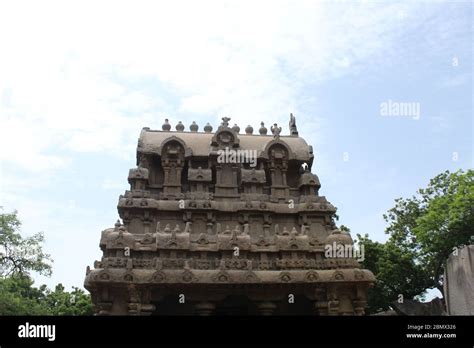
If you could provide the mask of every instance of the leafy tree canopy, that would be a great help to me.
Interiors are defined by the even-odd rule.
[[[65,291],[64,285],[58,284],[53,291],[43,285],[38,288],[34,287],[30,272],[34,272],[48,276],[51,276],[51,257],[43,251],[42,246],[44,239],[43,233],[37,233],[32,236],[24,238],[19,232],[21,225],[16,212],[0,214],[0,315],[93,315],[91,296],[75,286],[71,292]]]
[[[363,266],[373,271],[377,279],[376,284],[369,294],[369,312],[388,309],[391,302],[398,299],[400,294],[407,298],[423,297],[424,292],[431,288],[437,288],[443,294],[443,277],[445,264],[448,257],[455,249],[469,243],[474,237],[474,170],[451,172],[447,171],[438,175],[431,180],[426,188],[418,190],[417,194],[407,199],[399,198],[395,200],[395,206],[385,214],[384,218],[389,224],[385,232],[391,236],[386,243],[380,243],[370,240],[368,236],[358,235],[359,242],[364,244],[365,250],[365,259],[362,263]]]

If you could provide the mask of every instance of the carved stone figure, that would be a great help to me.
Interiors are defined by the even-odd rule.
[[[274,138],[279,138],[279,136],[281,132],[282,128],[280,126],[279,128],[276,122],[271,128],[272,133],[274,136]]]
[[[298,133],[296,125],[296,120],[292,113],[290,113],[289,127],[290,131],[290,135],[294,136],[298,136]]]
[[[221,126],[226,127],[228,127],[229,123],[229,121],[232,119],[228,117],[223,117],[222,120]]]

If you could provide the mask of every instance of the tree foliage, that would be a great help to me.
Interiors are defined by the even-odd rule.
[[[416,255],[399,247],[390,240],[386,243],[381,243],[370,240],[367,235],[364,236],[358,235],[359,243],[364,243],[365,253],[365,258],[361,266],[372,271],[376,277],[376,282],[373,288],[369,289],[368,300],[368,312],[373,313],[384,310],[388,310],[392,301],[399,299],[399,295],[411,299],[416,298],[423,299],[423,294],[427,288],[431,287],[431,282],[423,266],[419,264],[415,261]]]
[[[0,214],[0,276],[21,275],[27,275],[31,271],[48,276],[51,275],[51,267],[50,262],[52,262],[50,256],[44,252],[41,245],[44,241],[44,234],[39,232],[29,237],[23,238],[19,232],[21,224],[17,216],[17,211],[12,213]]]
[[[30,272],[34,272],[48,276],[51,275],[51,257],[43,251],[42,246],[45,236],[41,233],[37,233],[30,237],[23,238],[19,232],[21,225],[16,213],[0,214],[0,315],[93,315],[91,296],[75,286],[71,292],[66,291],[62,284],[58,284],[53,291],[42,285],[38,288],[34,287]]]
[[[386,243],[380,243],[370,240],[367,235],[363,236],[358,235],[359,242],[364,243],[365,251],[365,259],[362,265],[373,271],[377,279],[375,286],[369,292],[369,312],[388,309],[391,302],[398,299],[400,294],[405,298],[422,297],[426,290],[432,288],[437,288],[443,294],[443,277],[445,264],[448,257],[455,249],[469,243],[474,235],[474,170],[451,172],[447,171],[438,175],[431,180],[426,188],[418,190],[417,194],[407,199],[399,198],[395,200],[395,206],[383,216],[389,224],[385,232],[390,236]]]
[[[0,315],[92,315],[93,311],[90,296],[81,289],[74,287],[72,292],[67,292],[62,284],[58,284],[53,292],[44,285],[37,288],[33,286],[33,281],[29,276],[21,275],[16,275],[3,278],[0,278]]]
[[[431,280],[432,286],[438,288],[442,293],[442,277],[446,260],[453,250],[469,243],[474,233],[474,170],[469,170],[465,172],[460,171],[453,173],[447,171],[438,175],[431,180],[427,188],[418,190],[418,195],[408,199],[397,199],[395,207],[389,210],[384,217],[389,224],[386,233],[390,234],[392,242],[401,248],[414,255],[414,260],[422,266]]]

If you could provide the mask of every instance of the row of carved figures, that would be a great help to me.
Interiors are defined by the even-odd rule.
[[[231,235],[229,234],[244,235],[249,235],[250,231],[250,227],[249,223],[243,224],[242,232],[238,223],[233,230],[227,224],[225,229],[223,229],[220,223],[216,223],[216,233],[218,234]],[[192,227],[191,229],[192,222],[187,221],[185,225],[184,231],[182,232],[179,223],[172,229],[169,223],[165,225],[164,229],[161,229],[161,223],[157,222],[156,233],[169,233],[174,234],[179,233],[192,233]],[[274,231],[276,235],[287,236],[305,235],[308,227],[307,225],[302,225],[299,232],[296,227],[293,227],[290,232],[285,225],[281,231],[279,225],[280,224],[274,224]]]

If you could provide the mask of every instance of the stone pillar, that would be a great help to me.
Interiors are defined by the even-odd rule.
[[[339,315],[339,310],[340,300],[338,294],[338,288],[336,284],[331,284],[331,286],[328,286],[327,291],[328,315],[332,316]]]
[[[335,299],[333,299],[328,301],[328,315],[333,316],[337,316],[339,313],[339,300]]]
[[[275,311],[277,307],[275,303],[267,301],[263,302],[259,302],[257,305],[257,309],[258,309],[260,315],[267,316],[272,316]]]
[[[338,296],[339,303],[338,307],[338,311],[339,315],[354,315],[355,312],[353,306],[353,302],[350,298],[348,294],[343,294]]]
[[[447,310],[450,315],[474,315],[474,245],[467,245],[460,249],[457,253],[453,253],[449,256],[445,270],[444,277],[444,291]]]
[[[127,310],[129,315],[142,316],[149,316],[154,312],[156,308],[154,304],[150,303],[150,291],[142,288],[138,288],[134,285],[130,285],[128,289],[129,298]]]
[[[210,302],[197,302],[199,303],[195,304],[195,310],[197,315],[204,316],[208,316],[213,314],[215,310],[215,304]]]
[[[328,314],[328,302],[326,301],[315,301],[314,303],[314,307],[317,314],[321,316],[327,316]]]
[[[356,299],[352,301],[352,302],[354,310],[354,315],[359,316],[360,316],[364,315],[365,311],[366,301],[358,299]]]

